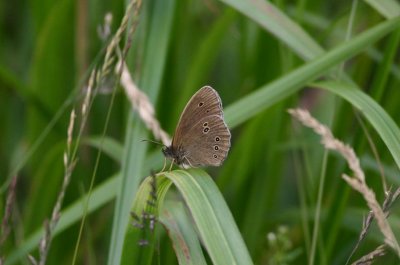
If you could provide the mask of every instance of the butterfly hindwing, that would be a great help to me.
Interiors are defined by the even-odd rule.
[[[230,141],[231,135],[222,117],[218,115],[212,115],[201,118],[188,132],[187,137],[183,138],[182,143],[185,158],[184,163],[192,167],[205,166],[203,165],[220,166],[226,157],[230,147]]]

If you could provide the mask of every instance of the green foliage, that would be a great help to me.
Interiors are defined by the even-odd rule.
[[[64,173],[63,154],[66,147],[70,111],[74,108],[78,113],[72,142],[79,145],[77,162],[67,189],[60,219],[54,231],[47,264],[71,264],[77,247],[77,264],[268,264],[345,264],[360,234],[363,218],[370,212],[362,196],[349,188],[341,178],[341,173],[350,173],[343,159],[334,153],[325,154],[318,138],[309,130],[299,130],[285,110],[301,106],[308,109],[323,123],[329,126],[336,137],[353,147],[360,158],[368,183],[382,204],[385,196],[380,175],[385,174],[389,186],[398,187],[400,162],[399,99],[400,70],[399,66],[400,4],[394,0],[341,1],[300,1],[294,6],[289,1],[239,0],[204,1],[143,1],[137,28],[130,43],[128,32],[124,32],[120,47],[131,45],[126,59],[134,81],[150,100],[162,127],[172,134],[182,109],[193,93],[203,85],[211,85],[221,94],[227,123],[232,131],[232,145],[228,158],[220,168],[177,170],[157,174],[155,184],[151,173],[162,169],[163,157],[160,148],[142,140],[154,139],[122,90],[113,84],[120,79],[116,73],[107,76],[89,109],[89,114],[82,138],[78,137],[82,117],[81,108],[91,70],[101,68],[108,41],[98,37],[97,30],[107,11],[113,15],[112,34],[116,33],[129,1],[32,1],[19,2],[7,1],[0,3],[0,87],[1,124],[0,137],[1,212],[5,214],[8,183],[14,175],[18,176],[15,201],[9,221],[11,232],[4,243],[0,243],[0,258],[5,258],[5,264],[27,264],[27,253],[38,258],[38,243],[44,232],[43,223],[49,218],[62,185]],[[372,228],[350,261],[358,259],[385,242],[376,227]],[[133,226],[130,210],[142,219],[144,214],[156,216],[155,228],[150,230],[148,217],[143,230]],[[398,240],[400,234],[398,205],[394,204],[390,212],[389,221]],[[383,264],[398,264],[399,258],[389,250],[379,262]],[[87,216],[78,246],[77,241],[82,217]],[[109,109],[112,113],[104,136],[103,131]],[[94,171],[96,176],[93,189],[88,193]],[[97,150],[102,154],[96,168]],[[110,92],[117,88],[114,103]],[[148,241],[147,245],[139,246],[140,239]],[[155,207],[148,204],[149,199],[157,202]],[[150,196],[155,186],[156,197]]]

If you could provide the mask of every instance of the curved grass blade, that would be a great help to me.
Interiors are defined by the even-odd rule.
[[[248,17],[253,20],[266,30],[270,32],[287,45],[296,53],[305,60],[311,60],[323,54],[324,50],[313,38],[296,23],[283,13],[275,6],[270,2],[262,0],[221,0],[221,2],[231,6]]]
[[[364,0],[365,2],[375,9],[382,15],[386,18],[394,18],[399,16],[400,14],[400,5],[398,1],[397,2],[393,0]]]
[[[148,231],[150,228],[145,216],[153,215],[157,217],[163,206],[164,199],[167,192],[172,184],[172,182],[167,179],[153,176],[149,176],[143,180],[139,187],[132,205],[131,210],[132,221],[128,225],[124,239],[124,243],[121,261],[121,264],[152,264],[151,262],[154,254],[156,231]],[[152,197],[151,192],[155,192],[155,200],[153,201],[154,205],[150,205],[149,201]],[[141,241],[146,241],[146,244],[142,246]],[[156,188],[152,189],[154,184]]]
[[[167,192],[173,183],[183,198],[192,217],[200,238],[209,256],[214,264],[237,264],[244,265],[252,263],[249,253],[230,211],[216,185],[209,175],[200,169],[191,169],[186,171],[182,170],[178,170],[160,173],[157,177],[157,209],[164,214],[165,210],[169,211],[168,205],[165,201]],[[149,177],[144,180],[139,189],[135,200],[132,207],[132,211],[136,213],[147,212],[151,212],[147,204],[148,196],[150,192]],[[137,257],[132,252],[132,245],[137,238],[137,232],[135,232],[131,225],[126,235],[125,240],[123,260],[137,261]],[[184,245],[194,247],[190,251],[188,256],[182,252],[182,248],[177,252],[178,257],[187,261],[187,264],[200,264],[198,263],[191,263],[200,253],[197,246],[191,244],[198,244],[190,240],[184,240]],[[182,224],[182,220],[173,219],[175,221]],[[187,257],[194,258],[188,261]],[[181,258],[181,254],[187,256]],[[128,264],[126,261],[122,264]],[[161,219],[165,219],[165,215]]]
[[[166,202],[165,206],[160,215],[160,221],[163,225],[167,231],[170,238],[173,244],[176,255],[180,264],[206,265],[207,264],[201,249],[201,245],[195,230],[193,229],[191,221],[188,217],[185,211],[183,203],[178,202]]]
[[[390,32],[398,28],[400,23],[400,17],[380,23],[380,24],[366,31],[349,41],[326,53],[322,56],[293,71],[281,78],[269,84],[263,86],[256,91],[228,106],[225,111],[226,122],[231,127],[235,127],[273,104],[293,94],[302,88],[302,87],[316,78],[323,75],[331,68],[364,50],[370,45],[378,40]]]
[[[214,264],[252,264],[252,262],[246,246],[238,229],[231,213],[222,195],[211,177],[203,171],[199,169],[191,169],[186,171],[180,170],[162,173],[163,175],[172,181],[179,191],[184,199],[192,216],[203,243],[210,257]]]
[[[358,89],[353,85],[348,83],[329,81],[321,82],[313,84],[314,87],[326,89],[340,96],[349,102],[362,113],[375,129],[385,143],[397,165],[400,169],[400,130],[394,121],[381,106],[365,93]]]

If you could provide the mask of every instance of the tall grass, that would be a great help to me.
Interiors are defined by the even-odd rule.
[[[392,193],[399,185],[400,148],[399,111],[399,79],[400,4],[394,0],[342,1],[300,1],[295,4],[284,1],[244,0],[192,1],[138,1],[36,1],[9,2],[0,3],[0,104],[1,108],[0,157],[2,227],[0,240],[0,260],[6,264],[28,264],[28,254],[39,261],[43,247],[39,243],[43,237],[52,239],[45,264],[177,264],[311,264],[346,264],[367,257],[381,264],[398,264],[399,212]],[[154,105],[156,123],[172,135],[181,111],[192,94],[203,85],[212,85],[221,94],[226,121],[232,132],[232,145],[228,158],[220,168],[181,170],[152,175],[162,168],[163,158],[159,148],[141,140],[155,138],[146,121],[140,105],[148,97],[148,111]],[[353,175],[342,156],[324,149],[317,136],[293,122],[286,109],[298,107],[307,108],[317,120],[328,125],[334,136],[353,148],[365,176],[365,184],[376,197],[376,203],[389,218],[374,222],[375,215],[369,215],[371,202],[350,187],[340,176]],[[43,225],[49,220],[65,180],[63,154],[68,145],[78,146],[77,158],[54,231]],[[114,68],[121,58],[125,59],[133,82],[147,96],[135,106],[126,94],[119,70]],[[67,135],[71,109],[80,109],[88,93],[87,87],[91,73],[96,73],[91,103],[87,113],[78,112],[75,124],[82,125],[82,130],[75,129],[69,141]],[[379,232],[383,222],[394,236]],[[106,13],[112,14],[112,22],[103,26]],[[98,34],[101,24],[103,34]]]

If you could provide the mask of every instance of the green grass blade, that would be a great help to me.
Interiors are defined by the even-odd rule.
[[[386,145],[397,165],[400,169],[400,130],[394,121],[380,105],[376,103],[373,99],[363,92],[350,84],[330,81],[320,82],[313,85],[315,87],[326,89],[342,97],[349,102],[360,111],[376,130]]]
[[[164,207],[166,195],[172,183],[175,185],[182,196],[190,212],[202,242],[214,264],[252,264],[251,259],[243,240],[226,203],[213,180],[204,171],[197,169],[192,169],[187,171],[179,170],[168,172],[164,172],[157,176],[157,192],[158,210],[164,216],[160,219],[165,219],[165,210],[170,211],[168,204]],[[132,264],[134,261],[149,264],[152,254],[148,249],[144,250],[134,251],[136,243],[139,238],[137,229],[129,225],[125,239],[123,259],[123,264]],[[143,210],[149,213],[153,213],[154,209],[147,204],[151,188],[151,177],[147,177],[142,183],[136,195],[131,211],[140,215]],[[185,228],[184,238],[186,238],[185,243],[190,249],[190,255],[182,253],[182,249],[176,251],[179,259],[185,260],[189,264],[199,264],[203,263],[202,255],[198,248],[196,241],[192,234],[193,228]],[[174,220],[179,224],[185,226],[189,223],[184,220]],[[182,218],[186,219],[188,217],[178,217]]]
[[[270,32],[296,52],[301,57],[307,61],[323,54],[324,52],[323,48],[316,42],[298,25],[271,3],[263,0],[256,0],[252,1],[248,0],[220,0],[224,3],[231,6],[259,24],[263,28]]]
[[[192,169],[187,171],[179,170],[164,173],[163,175],[172,181],[179,191],[184,199],[192,216],[203,243],[210,257],[214,264],[238,264],[243,265],[252,263],[249,253],[230,211],[222,195],[213,181],[204,171],[197,169]]]
[[[129,218],[129,210],[139,184],[141,174],[147,147],[147,143],[141,142],[142,139],[146,139],[146,128],[135,114],[135,118],[129,119],[126,137],[125,149],[122,167],[122,178],[120,190],[117,197],[115,213],[113,223],[112,235],[110,244],[108,264],[120,264],[126,229]],[[160,1],[155,3],[154,10],[150,27],[148,40],[146,43],[147,50],[145,55],[142,75],[139,84],[141,89],[145,90],[150,99],[154,102],[159,91],[166,58],[167,50],[174,11],[175,1]]]
[[[187,75],[184,79],[183,89],[179,89],[180,95],[176,95],[180,99],[177,103],[176,112],[173,116],[179,117],[180,113],[184,107],[187,101],[200,87],[204,85],[204,80],[206,80],[208,75],[212,68],[212,65],[215,61],[220,50],[221,44],[225,37],[228,29],[233,24],[234,20],[237,16],[237,12],[231,9],[224,10],[224,12],[213,25],[206,37],[201,42],[196,52]]]
[[[94,188],[89,200],[88,211],[89,214],[95,211],[117,197],[116,196],[116,192],[121,180],[121,176],[119,174],[109,178],[105,181]],[[55,229],[53,236],[55,237],[68,228],[80,220],[83,214],[83,206],[87,199],[87,194],[71,204],[62,211],[59,223]],[[7,257],[6,264],[13,264],[19,260],[25,259],[26,255],[38,246],[40,238],[43,236],[44,231],[41,225],[36,231],[29,235],[23,243],[19,245],[17,249],[10,253]],[[143,175],[150,171],[155,166],[160,167],[162,166],[161,155],[159,151],[151,154],[147,157],[142,174]],[[97,138],[93,138],[88,141],[94,141],[94,146],[97,146]],[[120,148],[114,145],[111,149]],[[122,155],[114,154],[110,156],[120,156]],[[108,141],[106,137],[105,143]],[[105,149],[104,152],[109,153]],[[109,152],[113,152],[116,150],[112,150]],[[119,145],[116,143],[112,143],[114,144]]]
[[[380,14],[389,19],[394,18],[400,16],[400,5],[398,1],[390,0],[364,0],[364,1],[378,11]]]
[[[100,185],[99,185],[92,191],[88,206],[87,213],[91,213],[105,204],[115,198],[117,188],[120,184],[120,176],[118,175],[110,178]],[[83,206],[87,200],[87,195],[85,195],[62,211],[60,219],[54,231],[53,238],[75,223],[79,221],[83,214]],[[26,255],[34,249],[38,247],[39,241],[42,237],[44,233],[43,227],[41,227],[35,232],[31,234],[21,245],[8,255],[5,264],[14,264],[18,261],[26,259]]]
[[[139,121],[137,116],[135,120],[133,117],[128,121],[127,141],[125,144],[126,148],[124,151],[124,155],[122,163],[122,178],[118,190],[116,204],[116,208],[114,214],[112,236],[110,244],[109,259],[108,264],[120,264],[120,257],[122,250],[122,244],[121,239],[125,233],[125,229],[127,225],[129,216],[129,210],[130,204],[128,200],[133,198],[136,190],[140,181],[140,174],[142,171],[142,166],[144,161],[147,143],[141,143],[140,140],[146,136],[146,130],[140,125],[134,126],[134,121]]]
[[[226,122],[231,127],[235,127],[278,101],[283,99],[291,95],[316,78],[325,74],[329,69],[342,62],[348,59],[367,48],[367,47],[398,27],[400,22],[400,18],[396,18],[381,23],[374,27],[364,32],[350,41],[346,42],[316,59],[293,71],[281,78],[267,85],[263,86],[253,93],[237,101],[233,104],[227,107],[225,111]]]
[[[371,96],[379,102],[381,99],[387,86],[390,75],[390,70],[395,63],[396,53],[397,53],[400,41],[400,29],[398,29],[392,33],[384,49],[385,50],[383,58],[377,70],[377,73],[374,79],[370,90],[372,91]]]
[[[124,247],[121,264],[151,264],[154,255],[155,243],[156,245],[155,238],[156,234],[155,231],[151,231],[148,224],[143,216],[143,213],[157,215],[163,207],[165,196],[172,184],[172,182],[165,178],[155,178],[156,184],[156,200],[157,208],[153,207],[148,204],[149,200],[154,201],[151,196],[153,177],[149,176],[143,180],[137,192],[131,208],[131,212],[136,214],[141,221],[131,218],[133,220],[128,225],[125,236]],[[141,239],[148,240],[148,245],[144,248],[140,248],[138,242]],[[144,228],[139,229],[131,224],[140,222]]]
[[[193,229],[191,221],[187,215],[184,208],[184,204],[177,202],[169,202],[164,204],[165,205],[160,215],[160,221],[168,232],[168,234],[174,246],[174,248],[179,264],[188,264],[196,265],[207,264],[201,249],[201,245],[195,230]]]
[[[391,165],[389,165],[385,163],[386,164],[381,164],[384,169],[385,175],[386,176],[388,181],[394,185],[399,186],[400,186],[400,179],[398,175],[398,171],[397,166]],[[368,170],[372,170],[370,171],[377,173],[375,174],[380,174],[380,165],[379,165],[374,157],[368,155],[364,155],[360,157],[361,164],[363,169]]]
[[[98,148],[102,148],[102,151],[114,160],[119,163],[121,162],[122,158],[123,148],[121,144],[114,139],[109,137],[104,137],[102,140],[101,137],[91,137],[87,139],[83,139],[83,144],[87,144],[93,147]]]

